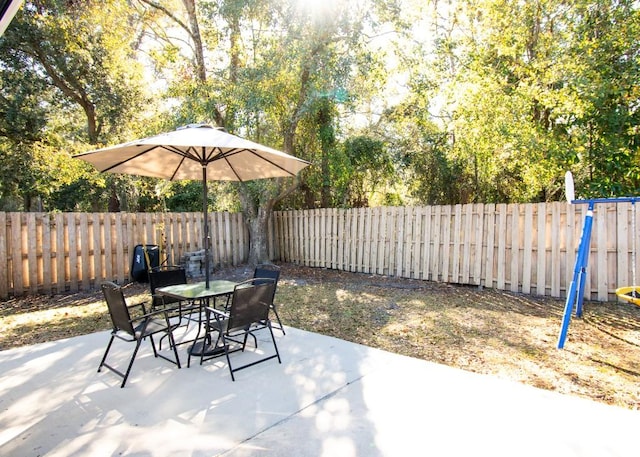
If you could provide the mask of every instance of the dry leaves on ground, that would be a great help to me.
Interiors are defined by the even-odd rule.
[[[277,296],[281,318],[286,325],[337,337],[362,344],[467,370],[521,382],[536,387],[587,398],[636,410],[640,405],[640,308],[627,303],[585,303],[585,318],[572,320],[564,350],[555,349],[564,305],[562,300],[530,296],[468,286],[460,286],[283,264]],[[99,292],[11,299],[0,304],[0,324],[4,330],[0,338],[0,349],[67,337],[110,328],[109,320]],[[217,278],[240,279],[251,276],[251,270],[244,266],[216,271]],[[147,285],[133,284],[126,288],[126,295],[135,301],[148,300]]]

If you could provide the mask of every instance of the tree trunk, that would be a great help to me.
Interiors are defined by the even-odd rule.
[[[321,146],[321,165],[322,175],[321,198],[321,208],[327,208],[331,207],[331,187],[330,160],[329,156],[335,145],[335,132],[333,126],[333,116],[331,103],[327,98],[320,102],[316,116],[316,121],[318,125],[318,134],[320,138]]]
[[[201,82],[205,82],[207,78],[204,53],[204,48],[197,18],[195,0],[183,0],[183,3],[187,12],[189,23],[188,29],[194,44],[193,48],[196,62],[196,68],[198,80]]]
[[[118,198],[116,190],[115,185],[111,184],[110,187],[110,193],[108,203],[108,211],[111,212],[120,212],[121,210],[119,198]]]
[[[262,263],[268,263],[272,260],[269,255],[268,230],[268,224],[276,204],[280,200],[284,198],[298,188],[298,179],[295,179],[288,187],[283,189],[284,180],[280,181],[279,188],[279,193],[276,195],[266,196],[263,192],[252,193],[250,188],[244,183],[241,184],[242,188],[239,192],[244,218],[249,230],[249,250],[248,265],[255,265]]]
[[[269,263],[271,260],[269,255],[268,236],[268,222],[273,210],[276,200],[269,198],[267,202],[262,203],[251,198],[248,191],[240,193],[244,216],[249,229],[249,250],[248,265],[255,265],[262,263]]]
[[[268,223],[269,217],[272,211],[270,209],[268,212],[263,208],[259,208],[258,213],[256,216],[247,221],[249,226],[250,238],[250,246],[248,264],[254,266],[263,263],[269,263],[271,260],[269,255],[268,236]]]
[[[145,4],[162,12],[173,22],[186,31],[190,38],[192,43],[192,49],[194,54],[197,82],[204,84],[208,80],[205,55],[205,50],[199,26],[197,11],[196,0],[182,0],[188,19],[188,24],[184,23],[170,9],[155,1],[149,0],[140,0]],[[216,124],[221,127],[226,127],[225,116],[214,103],[211,114]]]

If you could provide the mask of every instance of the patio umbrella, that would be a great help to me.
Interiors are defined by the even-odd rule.
[[[24,0],[0,0],[0,36],[2,35],[8,26],[22,4]]]
[[[203,180],[203,196],[205,263],[206,288],[209,288],[209,248],[208,244],[207,187],[207,180],[236,181],[248,181],[257,179],[294,176],[311,163],[271,148],[242,138],[205,124],[192,124],[173,131],[147,138],[80,154],[74,157],[90,162],[101,172],[123,173],[175,180]]]

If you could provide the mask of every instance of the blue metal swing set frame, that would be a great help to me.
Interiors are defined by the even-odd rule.
[[[619,198],[601,198],[582,200],[570,200],[570,204],[589,204],[588,209],[586,214],[582,232],[581,239],[576,258],[573,276],[567,296],[561,328],[557,344],[557,349],[562,349],[565,343],[572,313],[575,308],[576,317],[582,317],[586,273],[588,262],[593,221],[593,213],[595,205],[599,203],[618,203],[629,202],[633,205],[640,200],[640,197],[621,197]]]

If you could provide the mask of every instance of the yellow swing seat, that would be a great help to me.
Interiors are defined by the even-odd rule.
[[[617,288],[615,292],[618,297],[623,300],[634,304],[640,307],[640,286],[628,286],[624,287]]]

